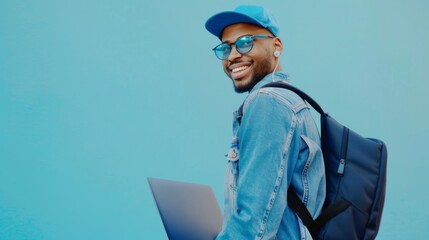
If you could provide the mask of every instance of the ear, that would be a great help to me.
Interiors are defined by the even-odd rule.
[[[279,51],[281,54],[283,51],[283,44],[280,38],[277,37],[273,40],[275,40],[274,43],[274,49],[275,51]]]

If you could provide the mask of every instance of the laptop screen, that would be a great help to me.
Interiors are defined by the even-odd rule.
[[[210,240],[215,239],[222,227],[222,214],[218,203],[210,186],[205,185],[181,182],[162,179],[148,178],[148,181],[165,229],[170,240],[178,240],[182,239],[191,240]]]

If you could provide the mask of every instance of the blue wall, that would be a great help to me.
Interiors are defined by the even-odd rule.
[[[204,30],[205,20],[215,12],[232,8],[245,1],[81,1],[25,1],[1,0],[0,5],[0,239],[47,239],[167,239],[146,181],[146,177],[158,177],[213,185],[218,200],[222,201],[222,186],[225,163],[224,156],[231,138],[231,113],[246,96],[235,94],[219,63],[210,50],[219,41]],[[285,51],[282,57],[283,66],[290,74],[293,83],[307,91],[338,120],[365,136],[382,138],[387,144],[389,152],[388,185],[384,216],[378,239],[425,239],[429,237],[429,215],[427,139],[429,135],[429,103],[427,99],[429,59],[429,2],[422,0],[396,1],[380,0],[340,1],[249,1],[253,4],[263,4],[272,10],[280,22]]]

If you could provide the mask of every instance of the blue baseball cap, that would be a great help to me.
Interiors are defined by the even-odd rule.
[[[279,32],[277,22],[274,17],[266,8],[258,6],[241,5],[237,7],[232,11],[226,11],[216,14],[207,20],[205,26],[208,31],[214,35],[221,39],[223,31],[228,26],[239,23],[247,23],[256,25],[266,29],[270,31],[273,35],[277,37]]]

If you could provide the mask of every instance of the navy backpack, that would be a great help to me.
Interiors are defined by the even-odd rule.
[[[310,104],[321,116],[321,141],[326,173],[326,180],[327,194],[321,215],[314,219],[291,186],[288,190],[288,203],[290,207],[299,217],[312,235],[313,239],[340,240],[374,240],[379,230],[384,203],[386,186],[387,151],[385,144],[380,140],[362,137],[348,128],[339,123],[325,112],[310,96],[292,85],[282,82],[275,82],[262,86],[290,89]],[[238,114],[243,114],[241,106]]]

